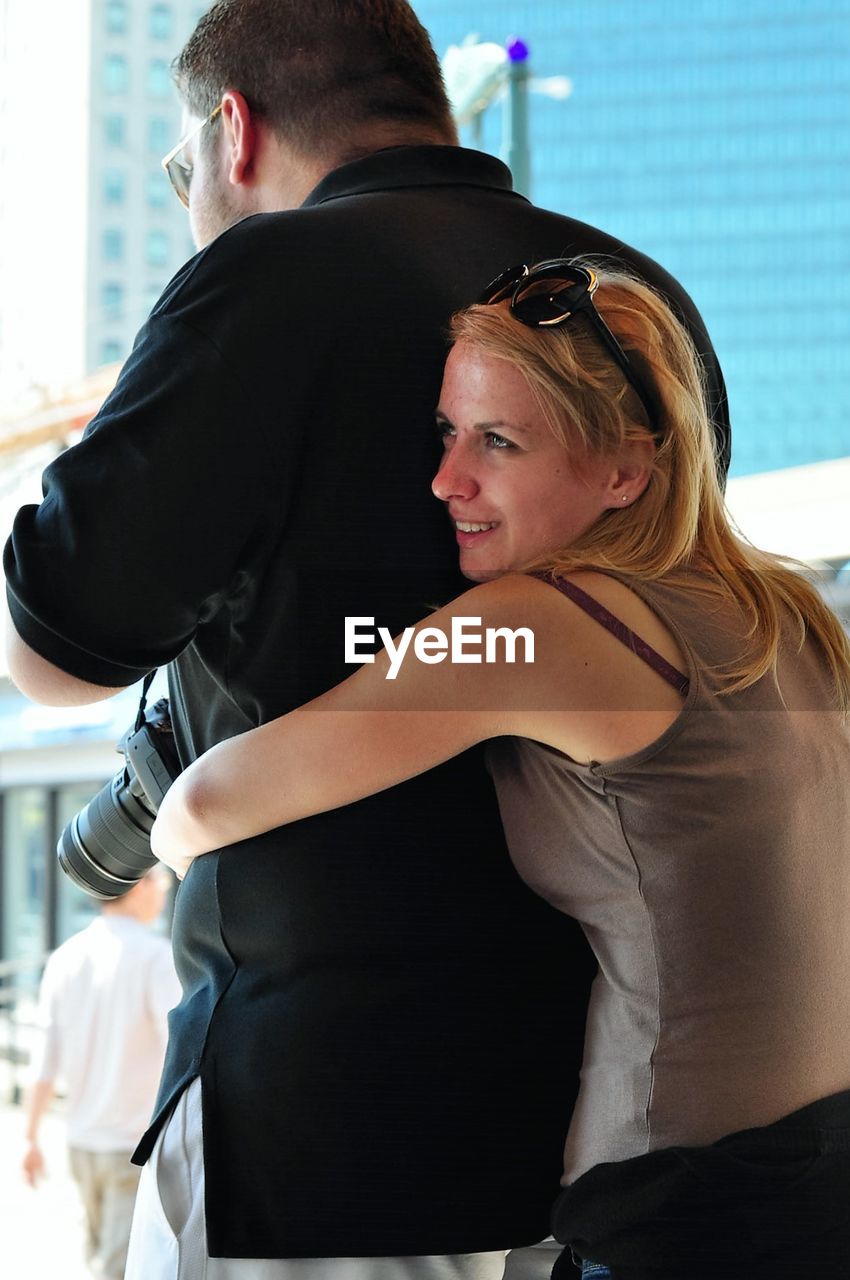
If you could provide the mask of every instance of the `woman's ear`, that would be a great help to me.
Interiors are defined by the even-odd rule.
[[[655,447],[651,440],[641,440],[632,442],[625,446],[617,458],[615,466],[609,470],[606,498],[606,506],[611,509],[624,508],[632,504],[643,494],[651,478]]]

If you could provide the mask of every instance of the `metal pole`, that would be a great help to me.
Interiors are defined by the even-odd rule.
[[[519,39],[511,39],[507,45],[509,59],[507,89],[503,105],[503,134],[501,158],[512,171],[514,189],[529,198],[531,193],[530,155],[528,129],[528,84],[530,77],[528,62],[529,51],[527,45]]]

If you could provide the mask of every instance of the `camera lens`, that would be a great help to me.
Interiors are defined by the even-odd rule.
[[[140,782],[125,767],[65,826],[57,845],[58,860],[64,871],[76,885],[87,893],[101,899],[115,899],[130,890],[156,862],[150,848],[150,834],[155,818]]]

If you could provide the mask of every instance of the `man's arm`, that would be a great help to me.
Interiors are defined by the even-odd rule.
[[[17,688],[31,701],[50,706],[73,706],[86,705],[109,698],[121,692],[123,687],[111,688],[89,683],[71,675],[41,656],[24,641],[17,631],[5,603],[5,654],[10,678]]]
[[[45,1174],[44,1156],[38,1142],[38,1137],[41,1121],[54,1095],[54,1084],[52,1080],[37,1080],[32,1086],[28,1096],[26,1108],[27,1122],[25,1137],[26,1146],[22,1164],[22,1168],[25,1179],[30,1186],[35,1187],[39,1178]]]
[[[24,1155],[22,1161],[22,1172],[29,1185],[35,1187],[39,1178],[45,1173],[45,1163],[38,1139],[42,1119],[53,1097],[55,1081],[60,1070],[61,1054],[60,1032],[56,1007],[59,974],[57,968],[56,952],[47,962],[39,989],[38,1022],[40,1032],[32,1062],[32,1073],[25,1106],[26,1122]]]
[[[278,457],[269,453],[261,412],[213,341],[184,321],[160,314],[146,324],[110,396],[81,439],[51,462],[42,478],[43,502],[20,508],[3,553],[12,628],[7,642],[10,676],[27,697],[49,705],[72,706],[104,700],[175,658],[190,644],[203,620],[216,613],[252,538],[267,520],[278,521],[283,484]]]

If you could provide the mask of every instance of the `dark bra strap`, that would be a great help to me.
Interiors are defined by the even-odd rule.
[[[688,695],[689,679],[669,663],[666,659],[595,599],[573,583],[563,578],[554,578],[547,572],[536,572],[531,575],[554,586],[612,634],[657,672],[667,682],[683,695]]]

